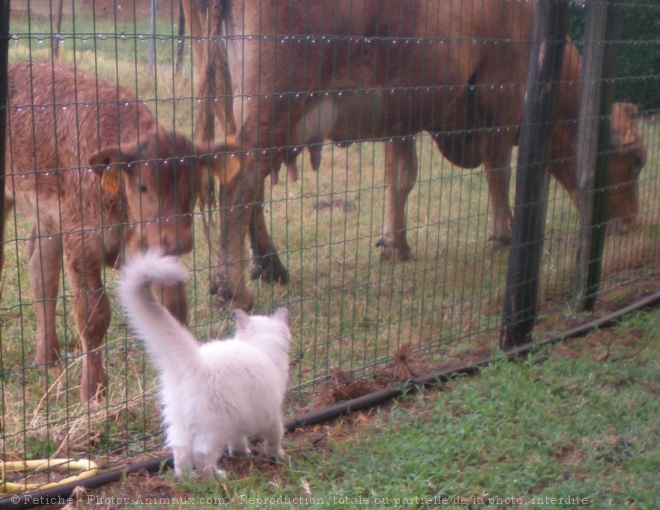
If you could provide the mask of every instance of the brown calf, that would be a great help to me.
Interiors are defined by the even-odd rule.
[[[196,148],[183,135],[165,131],[145,105],[125,89],[94,78],[82,72],[58,65],[22,63],[10,66],[5,202],[11,208],[16,202],[34,221],[28,247],[31,288],[37,322],[37,363],[57,362],[60,352],[55,326],[55,310],[63,255],[71,286],[75,324],[82,344],[83,366],[81,397],[84,402],[102,394],[107,381],[102,361],[101,346],[112,316],[102,278],[102,266],[118,267],[124,258],[137,250],[156,246],[169,255],[189,252],[193,246],[192,224],[194,207],[203,165],[214,164],[215,158],[198,156]],[[164,303],[181,322],[186,321],[187,309],[184,288],[162,288]],[[226,151],[227,147],[223,145],[210,148],[213,154]]]

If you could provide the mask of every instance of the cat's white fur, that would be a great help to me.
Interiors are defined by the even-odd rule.
[[[281,458],[284,454],[281,445],[283,430],[281,407],[285,396],[288,377],[288,354],[291,340],[287,309],[281,308],[271,316],[250,316],[240,310],[236,310],[237,330],[234,338],[200,343],[155,298],[151,288],[152,283],[170,285],[188,278],[188,271],[172,256],[162,256],[159,252],[150,251],[136,256],[123,268],[123,276],[117,292],[132,329],[144,342],[148,356],[160,376],[164,423],[166,427],[166,444],[173,452],[176,475],[180,476],[193,469],[206,473],[215,472],[218,460],[226,449],[231,454],[249,454],[248,441],[253,435],[264,439],[264,454]]]

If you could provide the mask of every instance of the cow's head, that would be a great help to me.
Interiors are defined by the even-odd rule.
[[[193,246],[193,232],[192,225],[194,209],[202,179],[203,172],[222,164],[226,152],[236,150],[233,146],[225,144],[213,145],[204,149],[196,147],[184,136],[158,129],[141,136],[136,143],[105,147],[90,157],[89,164],[100,177],[103,189],[111,194],[122,191],[126,198],[128,209],[126,213],[128,222],[135,227],[140,245],[145,249],[158,247],[166,254],[177,255],[191,251]]]
[[[609,219],[614,228],[619,231],[626,231],[635,227],[638,221],[639,197],[639,185],[638,180],[639,174],[646,160],[646,149],[643,135],[638,128],[638,111],[637,106],[631,103],[613,103],[611,122],[611,150],[609,164]]]

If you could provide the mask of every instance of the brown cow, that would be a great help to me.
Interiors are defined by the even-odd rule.
[[[266,229],[261,209],[252,205],[263,202],[265,177],[292,153],[287,147],[330,139],[336,142],[385,140],[386,204],[380,257],[400,261],[411,256],[406,236],[405,204],[418,174],[414,135],[423,130],[430,131],[443,154],[458,165],[471,168],[483,163],[486,169],[493,217],[493,237],[505,239],[510,235],[508,194],[510,152],[516,142],[529,56],[534,3],[509,0],[447,2],[422,0],[303,2],[212,0],[209,16],[211,36],[227,34],[227,63],[219,57],[205,59],[205,76],[215,77],[201,95],[209,98],[217,94],[213,86],[225,65],[229,73],[219,90],[234,87],[233,117],[237,125],[236,139],[245,151],[241,177],[227,191],[228,201],[220,250],[226,260],[220,264],[217,284],[223,297],[234,300],[233,306],[249,308],[253,300],[243,283],[244,238],[249,229],[256,262],[267,279],[285,281],[287,276]],[[576,195],[575,158],[581,56],[569,40],[562,70],[562,82],[554,115],[555,122],[550,171],[572,196]],[[638,171],[644,159],[643,143],[632,116],[627,115],[628,105],[615,108],[614,123],[629,125],[631,134],[623,136],[623,145],[614,137],[615,148],[627,161],[621,165],[614,160],[610,171],[610,216],[634,224],[637,202],[625,197],[636,192]]]
[[[609,165],[613,170],[610,185],[618,190],[610,198],[610,207],[612,214],[620,213],[621,216],[610,216],[610,226],[619,231],[626,231],[635,227],[637,220],[635,215],[627,217],[625,211],[637,211],[639,207],[637,193],[636,176],[646,161],[646,149],[643,136],[638,126],[638,107],[631,103],[613,103],[610,126],[611,148]],[[508,245],[511,237],[511,224],[512,216],[509,197],[510,170],[508,166],[502,171],[488,173],[489,195],[492,234],[490,239],[501,245]],[[456,140],[457,131],[450,133],[442,133],[435,137],[442,144],[444,156],[453,163],[464,168],[474,168],[485,162],[479,145],[466,151],[467,145],[464,140]],[[569,168],[556,164],[556,177],[569,193],[573,203],[577,208],[577,184],[575,174],[566,172]],[[296,161],[304,146],[296,146],[288,149],[283,156],[283,162],[287,168],[289,179],[296,182],[299,173]],[[307,141],[312,170],[320,169],[322,143],[317,141]],[[278,169],[272,168],[271,179],[275,185],[278,181]],[[570,41],[566,51],[578,51]],[[563,130],[558,127],[556,131],[559,137]]]
[[[197,156],[195,147],[182,135],[165,131],[144,104],[128,90],[60,65],[22,63],[10,66],[5,202],[11,208],[15,201],[32,215],[34,224],[28,247],[31,288],[37,322],[37,363],[57,362],[60,354],[55,325],[55,311],[63,253],[71,286],[75,323],[82,344],[83,360],[81,397],[84,402],[102,394],[106,381],[101,352],[102,343],[110,321],[111,313],[102,278],[103,264],[116,268],[126,255],[144,248],[158,247],[167,254],[181,254],[193,249],[192,222],[198,184],[202,171],[200,163],[208,164],[214,158]],[[164,302],[181,322],[186,321],[187,309],[184,287],[162,289]],[[214,146],[214,153],[226,151],[226,146]]]

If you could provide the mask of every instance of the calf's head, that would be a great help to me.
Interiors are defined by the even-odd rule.
[[[90,157],[89,164],[100,177],[104,192],[125,194],[128,207],[126,214],[130,224],[135,226],[140,246],[145,249],[159,247],[164,254],[177,255],[191,251],[193,246],[193,214],[203,173],[211,168],[215,171],[216,162],[223,159],[215,156],[234,150],[233,146],[225,144],[214,145],[204,150],[204,154],[184,136],[159,129],[140,136],[139,140],[133,143],[103,147],[100,151]]]
[[[613,103],[610,131],[611,150],[609,164],[609,219],[614,228],[619,231],[626,231],[635,227],[638,222],[639,196],[639,174],[646,160],[647,155],[642,132],[638,129],[638,111],[637,106],[631,103]]]

